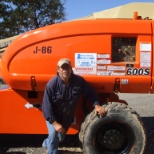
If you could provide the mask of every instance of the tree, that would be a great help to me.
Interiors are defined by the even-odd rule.
[[[41,27],[59,22],[61,22],[65,20],[65,11],[64,7],[65,1],[61,2],[63,0],[26,0],[1,0],[0,5],[0,39],[16,35],[23,33],[32,29],[35,29]]]

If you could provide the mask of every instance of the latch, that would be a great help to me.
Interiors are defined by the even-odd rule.
[[[28,98],[37,98],[38,96],[38,90],[37,83],[35,77],[36,76],[31,76],[31,86],[32,90],[28,91]]]
[[[37,83],[35,77],[36,76],[31,76],[31,87],[33,91],[38,91]]]
[[[120,80],[121,79],[117,78],[116,77],[115,82],[113,89],[113,92],[118,93],[120,90]]]

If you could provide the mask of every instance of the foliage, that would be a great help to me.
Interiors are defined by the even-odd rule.
[[[24,32],[41,27],[59,22],[61,22],[65,20],[65,10],[64,8],[65,0],[62,3],[61,0],[13,0],[1,0],[0,3],[0,39],[6,38],[12,36],[17,35]]]

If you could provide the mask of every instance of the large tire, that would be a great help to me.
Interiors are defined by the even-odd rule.
[[[146,135],[144,127],[142,122],[141,119],[138,114],[126,105],[124,104],[118,103],[112,102],[102,106],[104,107],[108,110],[106,115],[103,117],[96,116],[93,110],[89,115],[88,115],[83,123],[82,122],[81,129],[79,134],[79,138],[82,144],[84,154],[143,154],[146,146]]]

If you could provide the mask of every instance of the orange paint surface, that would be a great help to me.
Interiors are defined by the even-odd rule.
[[[108,55],[108,59],[103,59],[109,62],[102,65],[103,69],[109,72],[108,68],[117,69],[121,65],[124,69],[123,71],[119,70],[117,72],[121,72],[125,75],[105,75],[91,74],[93,75],[85,74],[81,74],[94,88],[99,93],[112,93],[115,88],[122,93],[149,93],[149,91],[154,94],[154,53],[153,55],[154,47],[154,21],[150,20],[100,20],[75,21],[56,24],[36,29],[19,36],[18,38],[11,43],[4,53],[0,62],[0,74],[4,80],[9,85],[10,89],[0,90],[0,121],[1,125],[0,129],[0,133],[13,133],[36,134],[47,134],[47,129],[42,114],[41,110],[35,108],[27,109],[24,105],[28,102],[34,104],[38,102],[41,104],[45,86],[49,79],[56,75],[57,61],[61,58],[65,57],[70,59],[72,63],[72,66],[75,70],[76,64],[75,57],[75,53],[94,54]],[[112,62],[112,37],[136,38],[135,61],[131,62]],[[72,125],[68,132],[69,134],[73,134],[77,133],[80,127],[80,124],[84,116],[81,106],[79,105],[76,111],[76,123]],[[150,55],[150,65],[147,67],[142,67],[142,64],[145,60],[141,53],[142,52],[145,56]],[[28,91],[38,91],[38,97],[34,98],[28,98]],[[126,65],[132,65],[133,67],[131,75],[126,74],[127,70]],[[147,51],[141,51],[146,50],[140,46],[146,46],[147,43],[152,48]],[[149,74],[145,75],[143,71],[148,67]],[[116,80],[120,82],[116,85]]]

